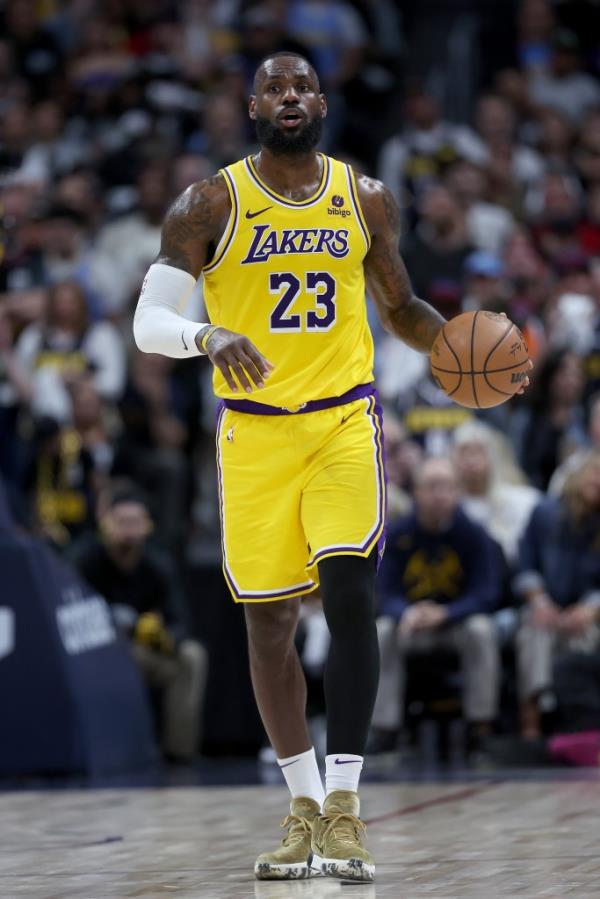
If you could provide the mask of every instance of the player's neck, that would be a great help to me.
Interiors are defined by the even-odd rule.
[[[272,190],[281,195],[295,200],[308,198],[316,191],[321,180],[323,168],[322,156],[315,150],[299,155],[289,155],[273,154],[267,149],[263,147],[253,159],[255,167],[260,177]]]

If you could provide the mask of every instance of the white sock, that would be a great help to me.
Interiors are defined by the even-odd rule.
[[[316,760],[314,747],[307,751],[291,757],[277,760],[287,784],[293,798],[298,797],[308,797],[313,799],[322,807],[325,794],[321,777]]]
[[[327,795],[336,790],[345,790],[357,792],[360,777],[364,760],[363,756],[340,753],[326,756],[326,791]]]

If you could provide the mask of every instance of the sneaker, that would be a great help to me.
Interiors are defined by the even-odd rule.
[[[326,875],[342,879],[369,882],[374,880],[375,866],[372,856],[363,846],[361,839],[366,827],[359,817],[359,798],[357,792],[338,790],[329,794],[325,800],[322,814],[313,821],[310,865],[312,869]]]
[[[309,797],[295,797],[290,802],[290,814],[281,822],[281,827],[288,828],[288,832],[277,849],[273,852],[261,854],[256,860],[254,870],[256,878],[260,880],[274,880],[303,879],[311,876],[311,870],[308,864],[308,859],[311,849],[312,823],[320,811],[319,803]]]

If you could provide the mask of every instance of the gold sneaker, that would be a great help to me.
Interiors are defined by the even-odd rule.
[[[360,807],[358,794],[352,791],[338,790],[329,794],[325,800],[322,814],[313,821],[310,865],[313,870],[336,878],[369,882],[375,879],[375,865],[372,856],[362,845],[361,838],[366,827],[358,816]]]
[[[320,812],[319,804],[313,799],[306,797],[295,797],[290,802],[290,814],[281,822],[281,827],[290,829],[278,848],[273,852],[261,854],[256,860],[254,870],[256,878],[260,880],[303,879],[312,876],[308,862],[311,846],[312,822]]]

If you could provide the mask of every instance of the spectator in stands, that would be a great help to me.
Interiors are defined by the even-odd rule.
[[[546,489],[556,468],[569,453],[586,441],[581,404],[583,385],[583,371],[580,357],[567,349],[559,349],[549,353],[536,370],[534,382],[526,405],[522,405],[514,416],[515,434],[518,458],[525,472],[534,486],[542,490]]]
[[[453,434],[454,457],[461,493],[461,506],[470,518],[484,527],[502,548],[506,560],[512,565],[516,560],[519,540],[540,497],[539,491],[527,485],[513,458],[511,445],[502,434],[482,423],[473,421],[459,426]]]
[[[442,184],[432,184],[424,191],[419,209],[420,221],[415,233],[405,241],[404,257],[416,293],[424,298],[447,318],[460,311],[463,268],[465,259],[473,249],[470,239],[465,214],[453,195]]]
[[[598,543],[598,524],[600,520],[600,453],[594,449],[567,479],[561,497],[547,497],[535,508],[522,539],[520,553],[520,571],[515,580],[515,588],[525,600],[526,608],[517,643],[522,735],[527,739],[537,739],[540,735],[540,698],[552,685],[552,655],[557,648],[597,653],[600,644],[598,623],[600,619],[600,547]]]
[[[30,378],[32,394],[31,404],[33,414],[39,416],[51,416],[62,423],[71,419],[71,403],[68,389],[70,384],[85,372],[92,372],[93,382],[101,397],[108,400],[118,400],[124,388],[125,374],[125,355],[121,338],[114,326],[106,321],[91,323],[82,289],[76,282],[66,281],[55,285],[48,292],[47,310],[42,322],[32,324],[23,331],[18,340],[16,350],[20,362]]]
[[[600,88],[595,78],[581,70],[581,48],[579,39],[575,33],[566,29],[559,29],[554,34],[552,43],[553,47],[550,72],[538,72],[531,78],[530,91],[532,100],[540,106],[552,108],[559,111],[576,124],[580,124],[587,110],[600,104]]]
[[[130,641],[131,651],[149,687],[158,688],[162,691],[163,722],[162,733],[164,753],[168,760],[190,761],[198,751],[200,715],[206,677],[207,659],[205,649],[188,635],[180,588],[174,565],[168,556],[151,545],[148,539],[152,531],[152,523],[145,500],[134,488],[118,487],[103,494],[99,509],[100,534],[73,548],[72,560],[82,575],[110,604],[117,625]]]
[[[93,280],[102,297],[105,314],[117,316],[124,314],[133,294],[137,295],[146,270],[157,255],[160,245],[161,224],[170,196],[169,170],[164,163],[152,163],[141,169],[137,181],[137,209],[105,225],[98,234],[93,265]]]
[[[582,181],[589,189],[600,183],[600,110],[592,110],[585,119],[581,128],[579,142],[575,149],[574,156],[574,161]]]
[[[80,435],[70,425],[63,425],[48,416],[37,419],[29,446],[29,459],[23,476],[24,490],[27,502],[29,526],[35,535],[51,543],[59,550],[64,550],[70,542],[92,528],[94,520],[96,480],[94,476],[94,459],[82,443]]]
[[[155,354],[144,354],[134,351],[131,358],[130,370],[123,396],[119,404],[123,428],[117,446],[114,473],[134,479],[143,486],[150,498],[152,514],[161,543],[175,551],[180,549],[186,533],[186,496],[189,471],[185,454],[194,400],[183,383],[176,377],[174,360]]]
[[[458,506],[459,494],[455,470],[447,459],[426,459],[414,477],[415,512],[400,520],[390,531],[379,583],[380,600],[378,626],[381,657],[380,683],[373,719],[374,736],[373,745],[381,750],[393,746],[402,721],[406,658],[412,653],[429,654],[437,648],[450,648],[460,654],[464,676],[463,691],[464,714],[474,741],[487,735],[496,716],[500,672],[497,639],[491,614],[498,599],[500,577],[491,543],[483,528],[471,521]]]
[[[548,492],[556,496],[561,494],[570,475],[579,468],[588,455],[591,449],[600,450],[600,393],[596,393],[590,398],[586,439],[585,445],[577,449],[563,461],[553,474],[548,487]]]
[[[475,115],[477,132],[484,145],[487,156],[487,162],[492,179],[496,184],[496,190],[502,195],[503,189],[514,198],[516,192],[522,190],[543,175],[545,167],[543,159],[535,151],[516,140],[516,120],[514,111],[509,103],[499,95],[490,93],[482,95],[478,101]]]
[[[414,476],[421,463],[423,455],[422,447],[414,440],[410,439],[404,426],[391,409],[384,409],[384,424],[386,459],[386,471],[388,491],[387,496],[387,522],[392,523],[411,512],[412,502],[412,487]]]
[[[505,276],[505,269],[501,258],[492,252],[484,250],[479,250],[470,254],[466,259],[464,265],[465,280],[462,307],[463,311],[476,310],[487,310],[507,313],[511,294],[511,287]]]
[[[490,182],[488,173],[485,168],[466,161],[460,161],[451,167],[445,181],[446,185],[460,204],[466,216],[470,240],[477,249],[486,250],[496,254],[501,253],[515,226],[513,215],[505,208],[489,201]]]
[[[20,481],[22,463],[21,440],[19,433],[19,416],[22,409],[27,409],[31,396],[31,387],[29,379],[19,362],[14,349],[14,331],[11,318],[0,304],[0,474],[5,480]]]
[[[444,175],[449,166],[463,158],[479,166],[486,161],[485,150],[481,142],[469,127],[452,124],[442,119],[438,105],[433,96],[421,88],[414,88],[406,97],[404,109],[405,128],[388,139],[381,148],[378,166],[378,176],[392,192],[401,209],[405,209],[409,203],[418,207],[424,190]]]

